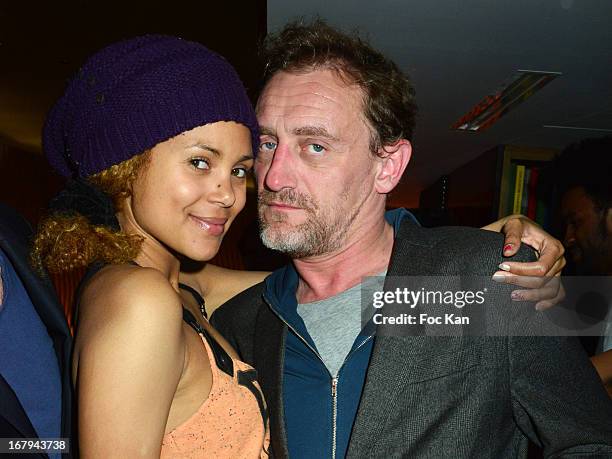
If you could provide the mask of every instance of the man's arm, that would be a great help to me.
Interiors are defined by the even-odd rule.
[[[575,337],[537,337],[509,337],[508,353],[511,382],[511,395],[515,419],[525,434],[544,449],[545,457],[612,457],[612,401],[607,395],[598,376]]]

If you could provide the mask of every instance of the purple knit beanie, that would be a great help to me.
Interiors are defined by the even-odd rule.
[[[232,66],[222,57],[197,43],[170,36],[148,35],[112,44],[92,56],[83,66],[69,84],[64,94],[49,113],[43,131],[43,149],[51,165],[63,176],[84,177],[97,173],[141,153],[170,138],[199,126],[220,121],[234,121],[242,124],[251,130],[254,154],[257,152],[259,141],[258,127],[254,111],[244,87]]]

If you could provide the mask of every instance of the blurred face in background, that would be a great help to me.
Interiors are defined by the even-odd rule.
[[[564,245],[570,258],[576,264],[577,274],[600,275],[607,275],[612,274],[612,209],[599,209],[593,200],[586,192],[584,188],[579,186],[569,189],[563,196],[561,207],[562,213],[566,226],[564,240]]]

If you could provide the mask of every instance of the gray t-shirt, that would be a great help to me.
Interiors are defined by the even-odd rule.
[[[361,295],[363,284],[359,284],[334,296],[320,301],[298,304],[297,311],[304,322],[307,330],[315,344],[320,356],[331,375],[335,377],[351,349],[356,338],[362,329],[361,316]],[[373,282],[377,289],[381,289],[386,271],[368,279],[368,289],[370,289]]]

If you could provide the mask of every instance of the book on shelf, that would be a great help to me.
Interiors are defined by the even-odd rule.
[[[548,225],[549,214],[548,209],[548,204],[539,187],[539,181],[541,170],[541,165],[512,163],[512,189],[511,189],[509,206],[515,214],[522,214],[535,221],[545,227]]]
[[[525,210],[525,215],[529,218],[533,220],[537,220],[537,211],[538,199],[537,190],[539,174],[539,167],[534,167],[530,169],[529,178],[527,185],[527,196],[528,196],[526,209]]]
[[[521,213],[525,215],[527,210],[528,205],[529,193],[529,184],[531,172],[531,168],[527,166],[525,168],[523,184],[523,188],[521,200]]]
[[[521,213],[522,199],[524,185],[525,169],[525,165],[519,164],[515,165],[515,170],[516,168],[514,185],[513,202],[513,209],[512,213],[516,214]]]

